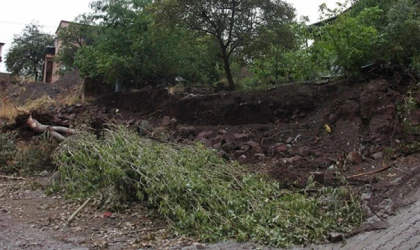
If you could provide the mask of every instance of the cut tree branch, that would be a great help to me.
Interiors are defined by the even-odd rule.
[[[68,219],[67,223],[70,223],[75,217],[88,203],[91,199],[91,197],[89,198],[74,212]]]
[[[52,126],[44,125],[40,123],[36,120],[31,117],[33,116],[29,116],[26,123],[31,129],[37,132],[42,133],[48,132],[51,136],[60,141],[64,141],[65,137],[64,135],[72,135],[76,133],[77,132],[73,129],[67,128],[68,127],[56,126]]]

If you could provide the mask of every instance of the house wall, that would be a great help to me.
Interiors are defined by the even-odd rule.
[[[55,64],[53,60],[55,56],[48,54],[44,56],[44,65],[43,78],[43,82],[50,83],[54,82],[53,81],[54,65]],[[54,79],[55,81],[57,80],[55,79]]]
[[[58,72],[60,68],[60,64],[54,61],[55,56],[56,54],[57,55],[62,47],[62,41],[56,38],[54,43],[55,51],[55,55],[48,55],[48,53],[45,57],[44,62],[43,82],[52,83],[57,82],[60,78],[60,74],[59,76]],[[60,29],[68,27],[71,23],[66,21],[61,21],[58,28],[57,29],[55,34],[57,36]]]
[[[60,29],[65,28],[67,28],[70,24],[70,22],[65,21],[61,21],[59,26],[55,34],[57,36]],[[62,46],[62,41],[57,39],[55,41],[56,55],[59,52]]]

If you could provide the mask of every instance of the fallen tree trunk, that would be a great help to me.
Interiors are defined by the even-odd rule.
[[[54,126],[44,125],[40,123],[36,120],[31,117],[33,116],[29,116],[26,123],[32,129],[37,132],[42,133],[48,132],[51,136],[60,141],[63,141],[65,138],[65,136],[72,135],[76,133],[75,129],[71,129],[66,127],[58,126]]]

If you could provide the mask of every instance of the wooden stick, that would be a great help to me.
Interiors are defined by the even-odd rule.
[[[373,174],[379,173],[391,168],[392,166],[393,165],[386,166],[384,162],[383,163],[383,167],[380,169],[372,171],[359,174],[353,175],[345,178],[348,179],[354,178],[361,177]]]
[[[10,176],[0,175],[0,178],[3,178],[11,180],[28,180],[26,178],[20,177],[16,177]]]
[[[52,129],[57,132],[63,133],[67,135],[71,135],[75,134],[75,130],[74,129],[66,128],[68,127],[56,126],[51,126]]]
[[[129,231],[126,233],[135,233],[144,232],[151,231],[155,231],[167,228],[165,227],[158,227],[154,228],[147,228],[136,230]]]
[[[91,199],[91,197],[90,197],[70,216],[67,222],[68,223],[70,223],[74,218],[88,203]]]
[[[271,136],[263,138],[262,139],[260,143],[262,145],[264,141],[264,140],[273,138],[274,137],[282,133],[286,133],[284,131],[280,131],[282,132],[279,132]]]

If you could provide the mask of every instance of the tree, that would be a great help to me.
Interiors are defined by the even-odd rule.
[[[213,36],[218,42],[220,50],[220,55],[223,61],[225,73],[231,90],[235,88],[231,69],[232,55],[238,50],[244,49],[249,45],[255,45],[260,39],[260,35],[268,29],[288,24],[292,22],[294,17],[294,10],[289,4],[279,0],[179,0],[162,1],[156,10],[160,20],[171,22],[177,20],[191,30],[200,32],[207,35]]]
[[[53,45],[54,39],[52,35],[45,33],[41,31],[41,26],[32,23],[32,24],[27,25],[21,34],[14,37],[11,47],[6,57],[5,62],[7,70],[13,74],[31,77],[39,81],[42,76],[43,64],[45,54],[45,50],[47,46]]]
[[[339,16],[334,23],[322,27],[317,31],[321,42],[316,43],[319,49],[322,47],[334,52],[336,56],[335,63],[342,68],[352,70],[357,73],[363,64],[371,63],[378,59],[388,61],[394,64],[399,64],[405,68],[418,68],[420,65],[420,50],[418,44],[420,37],[420,2],[417,0],[356,0],[352,6],[351,10]],[[322,4],[326,17],[334,16],[344,9],[344,6],[338,5],[339,9],[331,10],[326,9]]]
[[[309,46],[309,40],[313,39],[307,25],[305,23],[309,19],[303,19],[302,21],[297,23],[292,26],[293,35],[289,34],[288,36],[291,41],[282,45],[276,39],[284,39],[283,36],[276,35],[274,41],[271,41],[271,45],[266,53],[253,62],[253,70],[256,76],[261,79],[268,79],[277,81],[303,81],[317,79],[325,72],[322,60],[317,60],[317,53],[314,53],[313,46]]]
[[[75,63],[83,75],[96,78],[101,78],[106,82],[111,84],[117,81],[134,80],[138,80],[144,74],[143,65],[145,64],[143,55],[145,50],[144,36],[151,19],[144,10],[144,7],[151,3],[151,0],[142,1],[132,0],[99,0],[91,3],[91,6],[94,11],[93,17],[98,24],[97,28],[100,35],[96,38],[92,45],[80,48],[75,57]],[[132,48],[137,44],[137,48]]]
[[[337,5],[340,7],[333,10],[327,9],[325,5],[321,5],[321,9],[325,15],[325,18],[335,16],[339,16],[333,21],[313,30],[315,41],[313,45],[313,51],[321,56],[326,55],[323,60],[330,61],[334,69],[349,76],[360,72],[360,67],[381,58],[381,52],[379,48],[384,47],[384,36],[380,33],[376,27],[377,20],[383,15],[383,11],[378,7],[366,8],[356,14],[349,12],[344,12],[346,5]]]
[[[117,81],[129,82],[138,87],[148,84],[156,85],[160,82],[169,81],[179,75],[196,82],[205,82],[218,78],[214,48],[214,40],[197,36],[183,27],[177,27],[173,28],[157,25],[155,17],[149,10],[152,4],[152,0],[101,0],[92,3],[95,18],[98,23],[97,30],[99,34],[91,44],[81,47],[76,54],[75,65],[79,68],[82,75],[102,79],[106,82],[111,84]]]
[[[66,27],[62,27],[58,29],[57,38],[61,42],[61,47],[55,59],[59,63],[61,67],[59,73],[61,74],[75,69],[74,61],[77,51],[81,48],[92,44],[97,36],[97,28],[94,24],[94,20],[92,16],[84,14],[77,17],[74,22],[72,22]]]
[[[420,59],[420,49],[418,44],[420,37],[420,2],[417,0],[397,0],[392,5],[387,14],[388,24],[386,27],[388,40],[392,49],[388,51],[394,53],[391,57],[397,62],[404,66],[407,66],[414,63]]]

